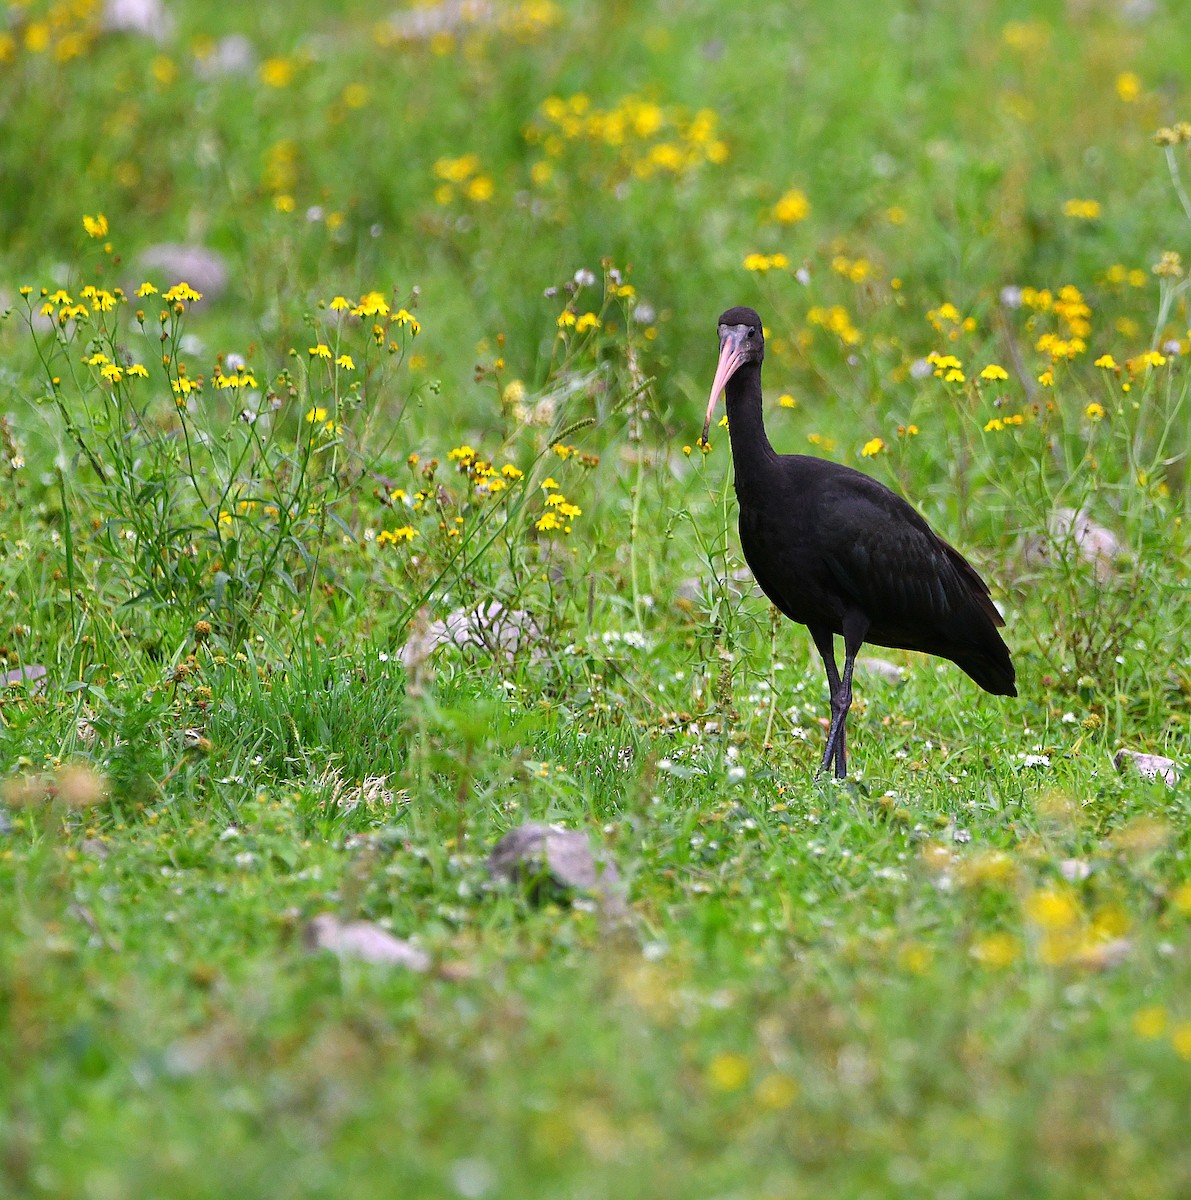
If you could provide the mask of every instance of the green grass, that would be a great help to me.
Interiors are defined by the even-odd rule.
[[[861,23],[845,5],[495,5],[491,22],[401,42],[374,5],[174,6],[165,41],[99,33],[94,5],[9,4],[0,40],[0,312],[0,651],[5,669],[42,665],[47,682],[0,693],[0,1195],[37,1198],[426,1196],[821,1197],[1185,1196],[1191,1183],[1191,876],[1188,790],[1113,768],[1120,746],[1187,761],[1191,704],[1186,276],[1164,253],[1187,248],[1187,33],[1174,10],[1136,19],[1056,5],[879,6]],[[816,780],[827,688],[809,640],[743,582],[725,433],[695,447],[715,355],[714,317],[732,303],[754,304],[767,321],[767,418],[775,445],[858,465],[903,493],[993,581],[1018,671],[1019,699],[986,697],[952,665],[896,652],[902,682],[858,675],[846,784]],[[630,917],[618,924],[589,903],[539,907],[489,882],[483,860],[504,831],[525,820],[562,821],[608,848],[624,877]],[[324,910],[416,939],[436,965],[420,976],[307,952],[302,931]],[[495,599],[522,616],[516,652],[448,648],[403,667],[400,649],[435,620]],[[141,270],[139,253],[160,241],[199,241],[226,257],[229,289],[201,304],[162,298],[180,280]],[[1054,522],[1060,509],[1081,509],[1116,537],[1120,552],[1092,564]],[[218,38],[247,35],[256,59],[245,75],[211,73]],[[794,188],[808,199],[804,219],[781,223],[774,206]],[[753,254],[786,256],[765,272],[743,267]],[[1096,201],[1097,216],[1067,215],[1068,201]]]

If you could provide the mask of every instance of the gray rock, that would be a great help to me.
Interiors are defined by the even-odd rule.
[[[457,609],[442,619],[413,634],[399,652],[400,660],[407,670],[413,670],[441,646],[476,647],[489,652],[492,656],[510,660],[525,648],[533,659],[540,657],[541,633],[532,615],[521,609],[509,610],[496,600],[469,609]]]
[[[331,951],[341,959],[355,959],[372,963],[401,967],[418,972],[428,971],[432,962],[427,954],[407,941],[398,938],[374,923],[360,920],[344,922],[331,913],[322,913],[312,919],[304,931],[304,943],[310,951]]]
[[[10,686],[24,684],[30,694],[39,694],[45,691],[48,672],[44,666],[36,664],[30,664],[4,672],[0,679],[0,688],[6,688]]]
[[[1168,786],[1174,786],[1181,774],[1174,760],[1163,756],[1147,754],[1126,749],[1119,749],[1114,757],[1113,762],[1118,771],[1123,772],[1131,766],[1147,778],[1161,778]]]
[[[168,40],[174,30],[174,19],[166,10],[161,0],[106,0],[103,13],[103,27],[110,32],[122,32],[142,35],[160,43]]]
[[[203,296],[203,302],[215,301],[226,292],[230,277],[229,269],[223,256],[208,248],[199,245],[178,243],[161,243],[147,248],[138,256],[137,265],[143,275],[156,274],[164,289],[184,281]]]
[[[856,659],[855,666],[857,670],[880,679],[889,684],[899,684],[905,675],[901,667],[887,660],[871,656],[863,656]]]
[[[492,877],[522,886],[533,903],[569,899],[575,891],[593,893],[605,904],[617,909],[623,907],[619,873],[614,862],[604,852],[594,856],[587,835],[581,832],[539,822],[528,822],[509,831],[499,841],[488,858],[487,867]]]

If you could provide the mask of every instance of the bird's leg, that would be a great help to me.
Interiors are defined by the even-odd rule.
[[[852,681],[856,657],[869,627],[869,621],[865,617],[850,615],[844,621],[845,660],[843,676],[833,702],[833,728],[835,721],[835,711],[838,703],[840,714],[834,752],[836,779],[846,779],[846,721],[852,700]]]
[[[830,768],[842,732],[837,699],[843,686],[835,661],[833,636],[831,632],[820,628],[811,630],[812,638],[822,658],[826,671],[830,694],[831,720],[825,752],[817,773],[821,775]]]

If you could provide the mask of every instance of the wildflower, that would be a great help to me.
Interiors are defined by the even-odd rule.
[[[577,319],[575,313],[568,309],[562,312],[557,319],[557,324],[560,329],[571,327],[575,327]]]
[[[743,261],[743,265],[746,270],[758,273],[765,273],[772,269],[784,269],[790,264],[786,255],[779,253],[772,255],[766,255],[758,253],[749,253]]]
[[[1130,361],[1130,367],[1139,366],[1145,368],[1162,366],[1166,364],[1167,358],[1159,352],[1151,350],[1143,353]]]
[[[390,308],[381,292],[373,291],[362,296],[357,306],[351,309],[352,315],[359,317],[370,316],[388,316]]]
[[[544,490],[558,489],[559,485],[552,477],[548,477],[538,486]]]
[[[117,364],[108,363],[101,368],[101,373],[102,377],[113,383],[119,382],[123,377],[124,372]]]
[[[295,68],[293,63],[290,59],[282,57],[272,57],[265,60],[258,69],[260,78],[267,86],[277,89],[282,89],[289,86],[292,82],[295,74]]]
[[[792,409],[797,407],[797,401],[795,397],[788,393],[784,393],[778,397],[778,403],[780,407]]]
[[[1019,953],[1019,946],[1016,938],[1007,933],[1001,932],[991,934],[974,942],[970,949],[971,957],[983,966],[996,970],[1007,968],[1015,961]]]
[[[226,511],[220,511],[218,518],[218,522],[220,526],[229,527],[233,524],[233,518],[231,513]]]
[[[1093,401],[1086,406],[1084,412],[1086,417],[1093,422],[1099,422],[1106,414],[1106,410],[1100,403]]]
[[[476,452],[469,444],[464,444],[449,450],[448,455],[449,461],[459,462],[461,466],[468,466],[476,459]]]
[[[304,418],[307,423],[323,423],[327,418],[327,409],[324,407],[314,406],[307,411]]]
[[[405,309],[401,308],[393,317],[393,322],[400,326],[408,326],[412,335],[417,336],[420,332],[420,324],[415,317]]]
[[[1164,251],[1158,262],[1153,265],[1151,269],[1153,274],[1160,277],[1173,278],[1180,278],[1183,274],[1183,268],[1180,254],[1175,251]]]
[[[794,188],[784,193],[774,206],[772,212],[774,219],[783,224],[793,224],[804,220],[810,215],[810,204],[805,194],[800,189]]]
[[[1037,378],[1039,383],[1044,387],[1052,387],[1054,382],[1053,370],[1047,367]]]
[[[1102,209],[1099,201],[1092,199],[1077,199],[1073,198],[1066,201],[1063,206],[1063,214],[1070,218],[1078,220],[1094,220],[1100,217]]]
[[[943,375],[944,382],[953,383],[964,383],[967,379],[962,371],[956,368],[952,368]]]
[[[755,1091],[756,1102],[763,1108],[774,1111],[789,1108],[797,1097],[799,1089],[796,1081],[788,1075],[780,1073],[766,1075],[757,1085]]]
[[[898,435],[902,437],[915,436],[919,434],[920,430],[915,424],[910,424],[905,426],[899,425],[897,429]]]
[[[1008,373],[1004,368],[996,364],[989,364],[981,371],[980,376],[981,379],[993,381],[1004,381],[1008,379]]]
[[[180,282],[164,293],[162,299],[168,303],[188,303],[199,302],[202,298],[202,294],[195,291],[187,282]]]
[[[1136,1034],[1140,1037],[1147,1040],[1155,1040],[1161,1037],[1166,1031],[1168,1023],[1168,1016],[1167,1011],[1162,1005],[1149,1005],[1137,1010],[1132,1019],[1132,1026]]]
[[[402,542],[409,543],[417,536],[417,532],[410,524],[390,530],[382,530],[376,537],[377,545],[398,544]]]
[[[495,191],[494,183],[488,175],[479,175],[467,182],[464,191],[468,199],[475,203],[485,203],[491,199]]]
[[[1095,360],[1093,365],[1098,368],[1109,370],[1119,370],[1118,365],[1112,355],[1106,353]]]
[[[862,457],[873,457],[877,455],[886,448],[886,443],[879,437],[874,437],[865,443],[861,451]]]
[[[549,532],[562,528],[562,522],[559,517],[555,512],[548,510],[535,522],[535,528],[541,532]]]
[[[999,432],[1005,430],[1005,425],[1003,420],[999,418],[992,418],[984,427],[984,432]]]
[[[577,333],[583,333],[589,330],[596,329],[600,327],[599,319],[595,313],[588,312],[577,318],[575,326]]]
[[[1119,73],[1115,82],[1115,88],[1119,99],[1125,103],[1132,103],[1137,101],[1141,94],[1142,84],[1138,75],[1130,71]]]
[[[332,355],[330,347],[323,343],[319,343],[314,346],[308,348],[308,354],[312,357],[319,357],[327,360],[331,359]]]
[[[146,367],[139,363],[134,363],[129,365],[126,372],[129,377],[134,377],[147,378],[149,373]]]
[[[715,1056],[709,1064],[706,1073],[706,1082],[712,1090],[722,1092],[738,1091],[747,1084],[751,1071],[749,1060],[739,1053],[722,1053]]]
[[[106,237],[109,231],[108,221],[104,214],[100,213],[94,216],[84,215],[82,222],[87,235],[95,239]]]
[[[355,365],[351,355],[344,353],[338,356],[335,360],[335,365],[346,370],[355,370]]]
[[[524,472],[512,464],[505,464],[501,469],[501,474],[507,479],[514,482],[523,478]]]
[[[350,302],[344,297],[340,295],[336,295],[329,304],[332,311],[345,311],[351,308]]]
[[[1028,918],[1043,929],[1052,930],[1066,929],[1074,925],[1078,920],[1079,910],[1075,901],[1069,893],[1053,889],[1046,889],[1034,893],[1025,901],[1025,911]]]

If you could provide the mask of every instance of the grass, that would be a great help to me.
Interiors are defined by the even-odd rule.
[[[960,12],[882,5],[861,25],[840,5],[503,5],[458,27],[437,11],[300,3],[243,14],[179,0],[163,41],[101,31],[97,4],[8,4],[1,42],[0,287],[0,644],[7,670],[44,667],[44,683],[11,683],[0,700],[0,1192],[17,1197],[326,1197],[397,1188],[423,1196],[983,1196],[1186,1195],[1191,1177],[1184,1122],[1191,1088],[1191,876],[1187,790],[1112,766],[1120,747],[1188,760],[1188,411],[1187,212],[1187,35],[1176,16],[983,1]],[[985,697],[951,665],[900,653],[901,682],[859,675],[845,785],[816,780],[827,688],[809,642],[742,579],[726,436],[695,446],[714,359],[714,316],[731,303],[755,304],[767,321],[767,419],[776,446],[857,464],[907,496],[993,580],[1018,670],[1019,700]],[[523,820],[561,821],[606,846],[624,874],[631,918],[619,925],[588,904],[537,906],[488,882],[486,853]],[[435,968],[421,976],[307,952],[302,930],[321,911],[376,922],[427,949]],[[229,286],[199,302],[139,259],[151,245],[190,240],[225,257]],[[501,603],[511,642],[406,652],[436,619]],[[1062,510],[1082,512],[1116,540],[1098,559],[1084,555]],[[218,69],[229,34],[250,39],[246,70]]]

